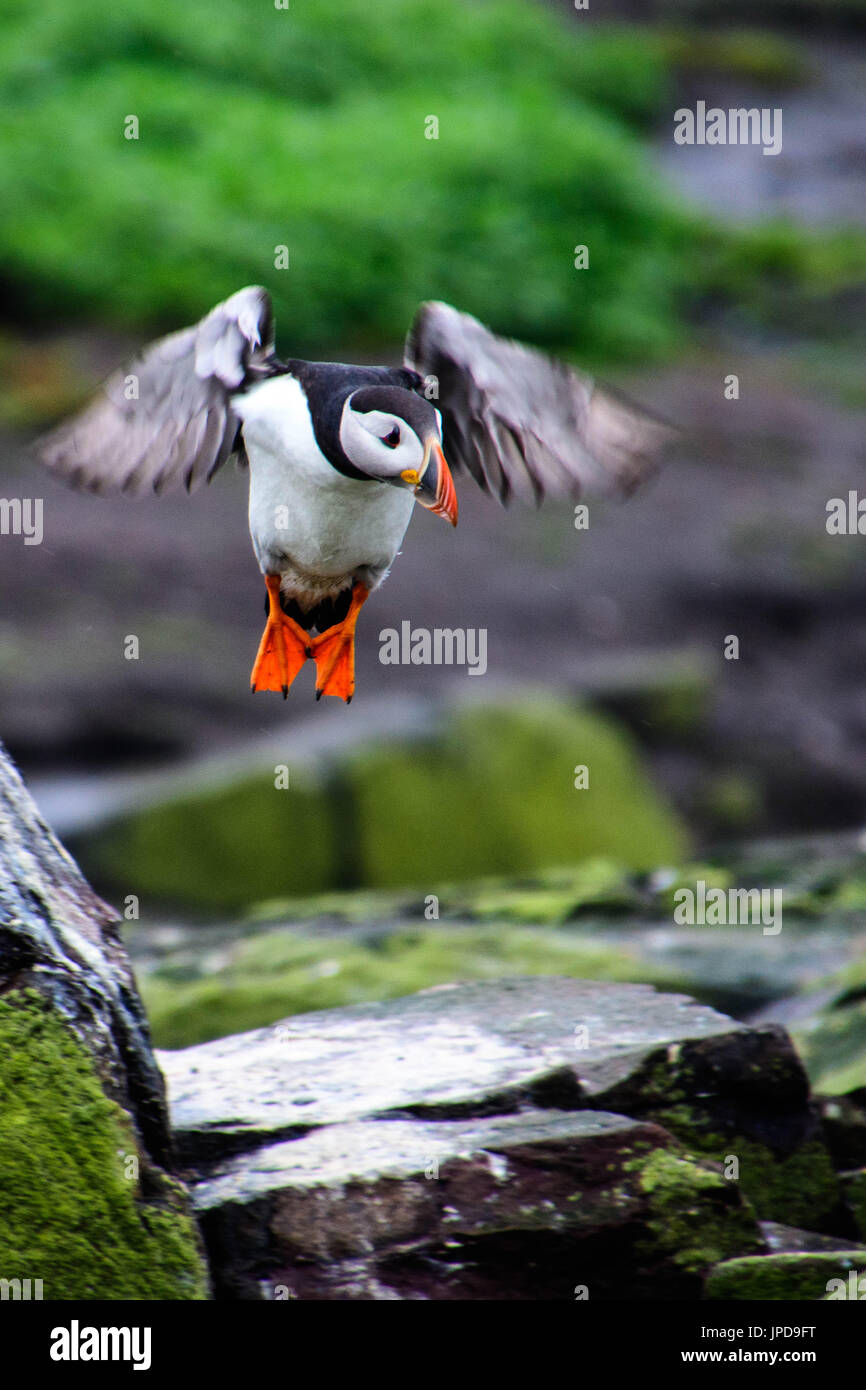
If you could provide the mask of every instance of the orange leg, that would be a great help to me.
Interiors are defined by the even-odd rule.
[[[286,699],[290,685],[308,657],[313,655],[312,638],[292,619],[282,611],[280,604],[280,576],[268,574],[265,580],[269,598],[269,613],[251,677],[251,688],[254,693],[258,690],[281,691]]]
[[[350,703],[354,690],[354,641],[357,618],[363,604],[369,595],[369,590],[357,581],[354,586],[350,606],[344,621],[312,639],[313,655],[317,668],[316,699],[320,699],[324,695],[334,695]]]

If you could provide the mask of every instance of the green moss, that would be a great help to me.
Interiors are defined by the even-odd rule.
[[[802,1145],[787,1157],[779,1157],[767,1146],[739,1135],[724,1135],[714,1132],[708,1119],[690,1104],[682,1103],[652,1111],[652,1118],[669,1130],[696,1156],[722,1164],[730,1154],[739,1160],[738,1184],[762,1219],[819,1230],[838,1204],[839,1196],[838,1182],[829,1153],[824,1144],[817,1140]]]
[[[439,920],[492,920],[525,924],[556,925],[577,919],[585,914],[618,916],[625,911],[638,910],[644,905],[633,875],[612,859],[594,858],[570,866],[556,867],[514,877],[499,875],[475,879],[467,883],[436,885]],[[246,915],[253,922],[283,921],[302,922],[317,919],[369,924],[426,917],[428,895],[419,891],[395,890],[358,890],[293,898],[280,898],[258,903]]]
[[[739,1201],[739,1194],[731,1191],[733,1185],[719,1174],[685,1157],[677,1156],[668,1150],[658,1149],[633,1165],[639,1173],[640,1188],[647,1197],[650,1213],[648,1224],[653,1236],[644,1253],[667,1256],[689,1273],[699,1274],[734,1254],[757,1248],[760,1238],[753,1211],[749,1205]]]
[[[368,890],[356,889],[293,897],[280,897],[257,902],[245,913],[245,920],[255,923],[323,921],[328,920],[349,924],[375,924],[422,917],[425,909],[425,896],[413,890]]]
[[[737,1155],[740,1163],[740,1181],[762,1219],[820,1230],[838,1202],[838,1182],[829,1153],[823,1143],[817,1140],[803,1145],[786,1158],[777,1157],[764,1145],[740,1138],[727,1143],[726,1152]]]
[[[138,1151],[124,1113],[104,1095],[87,1053],[37,994],[12,993],[0,1001],[0,1165],[0,1271],[5,1279],[43,1279],[45,1299],[182,1300],[206,1298],[207,1285],[194,1224],[183,1208],[183,1198],[175,1185],[148,1168],[146,1199],[137,1183],[124,1176],[124,1160]]]
[[[820,1230],[837,1207],[840,1195],[838,1181],[829,1151],[820,1139],[805,1142],[786,1157],[777,1156],[767,1145],[734,1133],[723,1133],[706,1112],[702,1110],[686,1065],[674,1059],[647,1067],[640,1083],[640,1118],[651,1120],[665,1128],[681,1142],[692,1157],[722,1165],[730,1155],[739,1159],[739,1177],[733,1181],[753,1207],[759,1218]]]
[[[827,1254],[788,1253],[728,1260],[712,1271],[705,1284],[705,1297],[715,1300],[784,1301],[826,1299],[828,1280],[841,1278],[847,1286],[850,1270],[866,1270],[866,1249]]]
[[[620,981],[649,980],[662,986],[672,984],[670,978],[640,963],[626,950],[557,932],[497,927],[446,928],[432,923],[358,941],[341,937],[305,936],[293,931],[271,931],[243,940],[220,952],[218,968],[207,974],[207,957],[203,957],[195,977],[166,968],[140,974],[139,983],[157,1045],[174,1048],[265,1025],[295,1013],[400,996],[442,983],[541,974]]]
[[[640,899],[632,877],[615,861],[594,857],[569,868],[551,869],[521,880],[501,877],[478,880],[470,884],[443,889],[440,896],[441,909],[448,915],[469,919],[493,920],[556,925],[577,919],[585,913],[617,914],[640,907]]]

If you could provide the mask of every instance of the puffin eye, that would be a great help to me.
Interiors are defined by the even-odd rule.
[[[390,448],[395,448],[399,445],[401,437],[399,428],[395,425],[388,434],[381,441]]]

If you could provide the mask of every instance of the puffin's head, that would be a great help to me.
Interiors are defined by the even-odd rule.
[[[343,407],[340,429],[341,446],[349,460],[368,477],[410,490],[420,504],[437,514],[447,517],[454,526],[457,522],[457,498],[451,474],[442,451],[439,414],[430,402],[409,389],[374,385],[359,388],[348,397]]]

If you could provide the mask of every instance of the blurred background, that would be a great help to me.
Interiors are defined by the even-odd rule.
[[[444,980],[538,971],[676,985],[741,1017],[779,1017],[793,1028],[817,1085],[838,1093],[866,1085],[866,540],[826,533],[827,502],[865,484],[864,301],[866,281],[866,0],[620,0],[578,10],[565,0],[307,0],[302,4],[127,0],[115,4],[7,1],[0,22],[0,496],[44,499],[43,543],[0,535],[0,732],[53,826],[122,913],[158,1044],[176,1047],[306,1009],[405,992]],[[27,458],[29,439],[85,399],[102,376],[145,340],[185,324],[251,281],[272,290],[282,354],[352,361],[395,361],[417,302],[444,297],[503,332],[544,345],[617,384],[681,426],[684,443],[662,476],[625,506],[591,504],[589,529],[576,530],[570,505],[506,513],[464,482],[458,531],[418,514],[391,577],[361,618],[353,706],[315,705],[311,669],[298,678],[288,702],[248,691],[262,620],[262,585],[246,531],[246,479],[229,469],[195,499],[98,500],[65,491]],[[672,893],[696,882],[785,889],[785,930],[675,926]],[[487,629],[488,672],[379,664],[379,631],[402,624]],[[783,109],[783,149],[676,146],[672,113],[696,104]],[[589,268],[575,269],[575,246],[589,247]]]

